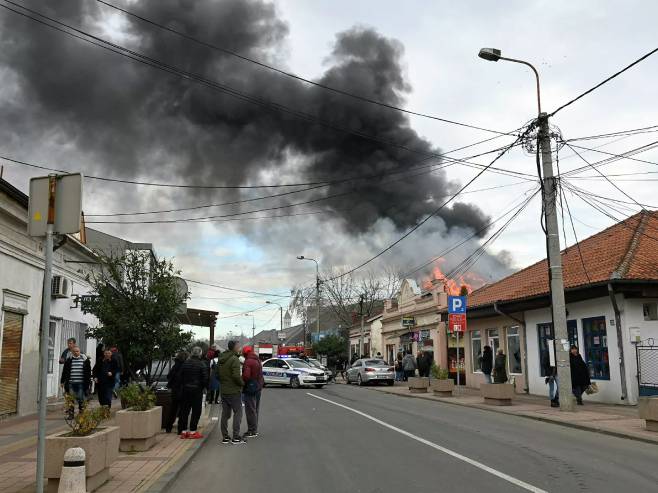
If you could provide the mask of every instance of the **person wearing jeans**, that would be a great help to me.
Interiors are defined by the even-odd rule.
[[[65,392],[73,394],[77,401],[80,413],[82,411],[91,386],[91,366],[90,361],[85,355],[81,353],[78,346],[73,346],[71,350],[71,356],[65,360],[60,382]],[[74,408],[68,410],[68,417],[72,420],[74,413]]]
[[[106,349],[103,354],[103,359],[97,362],[93,370],[93,375],[98,395],[99,403],[103,406],[111,407],[111,403],[113,395],[113,391],[115,383],[115,377],[118,370],[118,366],[116,360],[113,359],[111,349]]]
[[[185,361],[181,368],[180,380],[181,390],[181,408],[178,420],[178,428],[179,434],[182,439],[198,439],[203,437],[197,430],[198,423],[201,415],[204,389],[208,387],[208,368],[204,361],[202,361],[202,350],[199,346],[192,348],[190,358]],[[189,432],[188,429],[188,418],[189,420]]]
[[[248,346],[243,349],[243,353],[245,360],[242,371],[242,377],[244,384],[243,397],[248,430],[243,438],[254,438],[258,436],[258,417],[260,400],[264,382],[261,362],[251,347]]]
[[[227,444],[241,444],[245,443],[240,434],[240,429],[242,417],[242,396],[243,381],[240,368],[240,361],[238,357],[240,348],[236,341],[229,341],[227,350],[220,355],[218,361],[217,370],[220,383],[220,388],[222,408],[222,413],[220,423],[220,427],[222,435],[222,443]],[[228,420],[233,416],[232,431],[232,438],[230,437],[228,427]]]

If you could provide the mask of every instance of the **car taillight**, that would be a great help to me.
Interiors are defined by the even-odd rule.
[[[388,370],[390,372],[394,371],[396,369],[393,367],[389,367]]]
[[[368,372],[374,372],[377,371],[373,368],[365,368],[365,371]]]

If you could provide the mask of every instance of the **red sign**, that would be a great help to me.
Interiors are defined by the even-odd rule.
[[[466,318],[466,314],[453,313],[449,314],[448,327],[449,332],[452,333],[456,332],[465,333],[467,324]]]

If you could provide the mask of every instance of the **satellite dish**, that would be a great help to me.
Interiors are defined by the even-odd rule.
[[[185,296],[185,301],[178,307],[177,313],[181,315],[187,313],[187,304],[186,302],[189,291],[188,284],[184,279],[179,277],[175,277],[176,288],[180,296]]]

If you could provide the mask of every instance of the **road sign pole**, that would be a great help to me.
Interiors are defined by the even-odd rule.
[[[38,429],[37,466],[36,491],[40,493],[44,492],[45,445],[47,402],[47,395],[49,332],[53,250],[53,241],[55,214],[56,176],[49,176],[48,219],[45,240],[45,257],[42,299],[40,343],[40,379],[38,405],[39,416]]]
[[[459,393],[460,383],[460,370],[459,366],[460,356],[459,339],[460,340],[459,336],[460,332],[456,331],[456,359],[457,381],[457,393]]]

